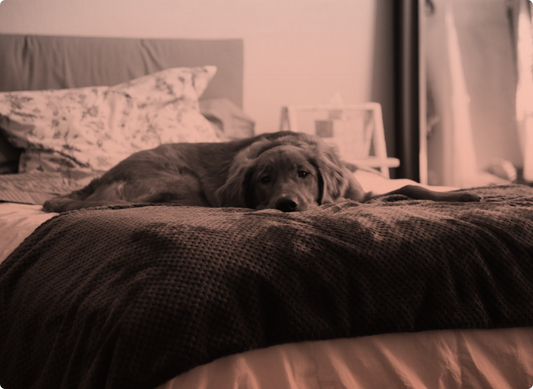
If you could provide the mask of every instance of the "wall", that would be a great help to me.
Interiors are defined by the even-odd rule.
[[[281,105],[327,103],[336,92],[340,93],[345,103],[363,102],[370,99],[373,70],[376,0],[105,0],[4,0],[0,6],[0,33],[161,38],[243,38],[245,43],[244,110],[257,120],[257,133],[278,130]]]

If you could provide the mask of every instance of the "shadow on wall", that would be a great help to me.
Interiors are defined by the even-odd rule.
[[[371,100],[381,104],[383,113],[383,121],[387,146],[387,155],[393,157],[397,157],[395,148],[396,140],[395,134],[396,130],[395,124],[394,99],[394,77],[393,64],[394,52],[392,27],[393,23],[393,9],[392,2],[385,0],[376,0],[376,18],[374,35],[375,39],[373,62],[374,66],[372,74],[371,91]],[[391,169],[391,178],[397,178],[398,174],[397,169]]]
[[[419,38],[418,24],[419,20],[419,0],[390,1],[386,0],[376,0],[376,9],[375,38],[373,62],[373,76],[371,86],[371,99],[380,103],[383,107],[384,123],[388,155],[400,159],[401,163],[398,169],[393,169],[392,176],[396,178],[407,178],[417,181],[421,180],[420,147],[420,101]]]

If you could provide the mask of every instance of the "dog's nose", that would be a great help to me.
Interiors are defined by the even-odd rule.
[[[277,200],[275,204],[275,208],[281,211],[286,212],[293,212],[297,211],[298,205],[299,204],[292,199],[288,198],[281,198]]]

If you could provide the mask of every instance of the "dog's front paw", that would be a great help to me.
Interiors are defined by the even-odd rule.
[[[480,202],[482,198],[482,197],[472,192],[464,192],[466,193],[462,193],[458,198],[458,201],[461,202]]]
[[[50,199],[44,202],[42,209],[45,212],[56,212],[58,213],[66,211],[69,204],[70,204],[74,201],[72,199],[67,196],[69,195],[64,195],[62,196],[58,196]]]

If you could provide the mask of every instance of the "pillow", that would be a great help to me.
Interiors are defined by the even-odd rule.
[[[215,66],[188,68],[174,68],[165,70],[110,87],[104,86],[56,90],[10,92],[0,93],[0,125],[6,133],[9,141],[15,146],[25,149],[18,172],[39,171],[62,171],[66,169],[89,169],[95,171],[107,170],[136,151],[152,148],[164,143],[191,142],[219,142],[215,131],[199,110],[199,98],[216,72]]]
[[[231,140],[246,138],[254,136],[255,121],[250,117],[239,107],[226,98],[212,98],[210,99],[204,99],[200,100],[200,111],[210,122],[215,123],[218,136],[222,139]]]

